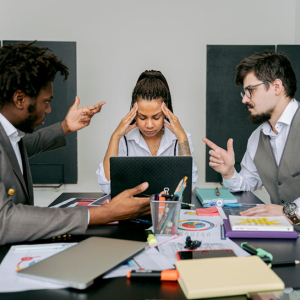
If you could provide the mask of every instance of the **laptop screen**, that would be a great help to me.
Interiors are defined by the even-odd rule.
[[[111,186],[111,196],[112,198],[127,189],[130,189],[144,182],[148,182],[150,187],[141,194],[135,196],[149,196],[164,191],[164,188],[169,188],[169,194],[173,194],[180,181],[186,176],[188,177],[187,184],[183,194],[183,201],[191,204],[192,180],[192,157],[188,156],[166,156],[146,157],[140,156],[138,157],[110,157],[110,164]]]

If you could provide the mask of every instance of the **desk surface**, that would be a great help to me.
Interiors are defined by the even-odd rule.
[[[171,282],[131,281],[126,278],[122,278],[104,279],[98,278],[91,287],[83,291],[72,289],[29,291],[15,293],[0,293],[1,300],[6,299],[41,299],[45,300],[50,299],[78,299],[82,300],[89,299],[133,299],[131,300],[140,299],[186,299],[180,287],[177,282]],[[149,226],[146,225],[126,222],[119,225],[106,225],[89,228],[85,236],[74,236],[66,242],[80,241],[90,236],[97,236],[140,241],[147,241],[143,230]],[[276,260],[300,260],[300,241],[296,240],[283,240],[273,239],[266,240],[260,239],[233,239],[238,245],[242,242],[248,241],[255,246],[260,247],[271,252]],[[274,268],[274,270],[285,283],[286,287],[300,288],[300,266],[280,267]],[[101,197],[101,193],[62,193],[51,205],[56,204],[73,197],[84,198],[96,198]],[[262,203],[256,196],[249,192],[234,193],[240,203]],[[0,246],[0,260],[1,262],[9,249],[10,245]],[[192,202],[198,207],[202,207],[194,194],[193,195]],[[240,300],[246,300],[246,296],[236,296],[229,299]],[[49,242],[49,240],[45,240],[41,242]],[[33,244],[38,242],[32,242]]]

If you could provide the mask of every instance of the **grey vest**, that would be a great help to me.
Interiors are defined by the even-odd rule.
[[[270,138],[261,131],[257,150],[254,159],[254,163],[257,169],[262,182],[269,194],[273,204],[284,205],[284,203],[293,201],[300,196],[300,118],[299,102],[298,105],[298,109],[296,112],[292,121],[290,129],[280,162],[278,167],[270,143]]]

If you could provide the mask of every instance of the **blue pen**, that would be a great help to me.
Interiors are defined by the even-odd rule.
[[[148,225],[152,225],[152,222],[148,220],[140,219],[134,219],[137,221],[141,223],[147,224]]]

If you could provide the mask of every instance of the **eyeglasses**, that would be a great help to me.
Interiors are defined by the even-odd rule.
[[[243,99],[245,95],[250,99],[252,95],[251,92],[251,91],[253,88],[258,86],[262,84],[270,83],[270,81],[264,81],[264,82],[254,85],[246,87],[245,90],[244,88],[242,92],[241,90],[241,96]]]

